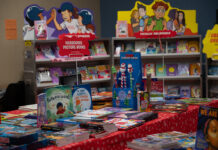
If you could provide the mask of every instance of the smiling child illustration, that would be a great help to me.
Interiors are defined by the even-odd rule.
[[[78,33],[93,33],[95,32],[95,28],[93,24],[92,25],[93,17],[90,11],[86,10],[81,10],[78,15],[78,22],[79,26]]]
[[[205,139],[208,143],[208,148],[205,150],[218,150],[218,120],[216,119],[208,119],[205,124],[204,132],[205,138]]]
[[[65,110],[66,110],[65,107],[66,106],[62,106],[64,105],[60,102],[59,103],[58,102],[56,106],[57,108],[57,113],[56,111],[57,116],[59,114],[64,114]]]

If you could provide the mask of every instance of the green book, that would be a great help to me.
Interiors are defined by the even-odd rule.
[[[166,65],[160,64],[156,64],[156,76],[166,76]]]

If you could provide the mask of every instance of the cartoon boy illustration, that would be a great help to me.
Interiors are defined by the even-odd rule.
[[[64,105],[60,102],[58,102],[56,106],[57,107],[57,111],[56,114],[58,115],[59,114],[63,114],[64,113],[66,109],[65,110],[65,106],[62,106]]]
[[[208,146],[207,150],[218,150],[218,120],[216,119],[208,119],[205,124],[204,131],[205,140],[208,142]]]
[[[78,33],[93,33],[95,32],[95,28],[93,24],[92,25],[93,17],[90,11],[86,10],[81,10],[78,15],[80,16],[78,16],[78,20],[79,26]]]
[[[150,17],[149,18],[145,20],[145,24],[148,31],[154,31],[167,30],[167,23],[165,19],[164,18],[165,14],[165,11],[169,10],[168,9],[168,5],[165,3],[161,1],[157,2],[155,2],[155,3],[152,7],[153,10],[155,15]]]
[[[77,18],[78,18],[78,13],[77,15],[78,11],[76,7],[75,9],[74,7],[71,3],[67,2],[63,3],[58,11],[60,13],[61,13],[63,21],[64,20],[60,25],[57,21],[57,20],[56,16],[57,18],[56,10],[54,9],[51,11],[54,12],[54,23],[57,30],[63,30],[67,29],[69,32],[70,33],[77,33],[78,31],[78,26],[79,26]],[[74,19],[72,18],[73,16],[74,18]]]
[[[137,6],[138,8],[140,18],[141,17],[139,22],[140,30],[140,31],[144,31],[145,24],[144,26],[145,19],[147,19],[148,17],[146,14],[146,7],[144,5],[138,4]]]

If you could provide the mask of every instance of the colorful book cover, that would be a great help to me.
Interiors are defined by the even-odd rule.
[[[115,124],[116,127],[120,130],[127,130],[134,127],[142,125],[144,122],[143,120],[126,119],[121,118],[113,118],[111,119],[103,121],[106,123],[111,123]]]
[[[50,46],[46,45],[45,46],[41,46],[41,51],[46,58],[51,59],[55,59],[56,57],[53,51]]]
[[[181,86],[180,89],[180,96],[183,98],[190,98],[191,96],[191,91],[190,86]]]
[[[116,37],[128,37],[128,26],[127,21],[117,21],[116,28]]]
[[[34,21],[35,32],[35,36],[37,40],[46,40],[47,38],[47,27],[46,20],[36,20],[38,21]]]
[[[141,52],[141,54],[146,54],[146,47],[145,43],[147,42],[144,41],[135,41],[135,52]]]
[[[147,74],[151,74],[151,77],[154,77],[155,75],[155,64],[151,63],[146,63],[148,64],[144,64],[144,76],[147,76]]]
[[[189,147],[190,150],[193,149],[194,149],[195,145],[195,141],[196,141],[194,136],[190,136],[192,137],[182,138],[181,138],[176,141],[180,144],[178,145],[181,145],[182,148],[187,148],[187,149],[188,150]]]
[[[189,76],[189,64],[178,64],[178,76]]]
[[[188,41],[188,52],[191,53],[199,53],[199,42],[197,41]]]
[[[127,42],[129,43],[125,43],[125,51],[135,51],[135,43],[133,42]]]
[[[188,53],[188,45],[187,41],[183,40],[179,40],[177,43],[177,53]]]
[[[38,104],[37,109],[38,107],[37,112],[37,127],[39,127],[43,124],[47,124],[48,123],[46,109],[46,94],[44,93],[40,94],[36,97],[38,98],[37,101],[38,99],[37,103],[38,102],[37,106]]]
[[[110,111],[115,113],[118,112],[129,111],[132,109],[130,108],[126,108],[112,107],[106,107],[99,110],[107,111]]]
[[[160,46],[160,43],[155,44],[157,45],[156,48],[157,53],[160,53],[158,54],[162,53],[166,53],[166,43],[164,41]]]
[[[156,54],[157,52],[156,47],[156,43],[154,42],[146,42],[145,44],[146,50],[146,54]]]
[[[90,80],[94,80],[98,79],[98,77],[97,68],[95,67],[88,67],[88,72],[89,78]]]
[[[45,90],[46,96],[46,109],[48,122],[52,122],[59,118],[68,117],[72,116],[73,114],[73,108],[72,95],[72,91],[71,87],[67,86],[59,86],[57,87],[49,88]]]
[[[170,42],[168,42],[168,48],[167,46],[168,53],[177,53],[177,47],[176,43]]]
[[[167,86],[167,95],[170,96],[176,96],[180,95],[180,88],[177,86]]]
[[[165,65],[161,64],[156,64],[156,76],[166,76],[166,65],[164,64]]]
[[[53,84],[54,83],[59,83],[59,76],[62,76],[63,74],[61,68],[50,68],[50,72]]]
[[[208,75],[218,75],[218,66],[214,66],[210,65],[209,67],[208,65]]]
[[[105,42],[100,41],[98,42],[94,42],[95,55],[98,56],[102,56],[107,55],[106,49],[104,43]]]
[[[83,82],[85,80],[89,80],[89,78],[88,71],[86,66],[82,66],[84,67],[79,67],[79,71],[81,75]]]
[[[194,98],[199,98],[201,96],[200,87],[198,86],[191,86],[191,97]]]
[[[178,64],[166,64],[166,72],[167,76],[177,76],[178,72]]]
[[[92,101],[91,88],[89,84],[80,84],[82,85],[73,86],[72,95],[73,111],[75,113],[79,113],[79,112],[87,110],[92,109]]]
[[[211,150],[217,150],[218,148],[218,138],[217,134],[218,128],[218,108],[209,107],[205,106],[200,106],[198,116],[198,120],[196,138],[195,149],[198,150],[206,150],[204,149]]]
[[[163,139],[167,139],[180,138],[185,138],[189,137],[189,134],[181,132],[175,131],[169,131],[171,132],[166,132],[160,133],[149,135],[146,137],[153,139],[159,140]]]
[[[138,91],[137,94],[137,110],[141,112],[143,112],[147,111],[147,110],[149,103],[149,96],[147,92],[142,91]]]
[[[190,75],[196,76],[194,75],[200,75],[200,63],[193,63],[195,64],[190,64]]]
[[[16,126],[23,127],[27,129],[35,128],[37,123],[37,120],[35,119],[18,118],[12,118],[14,119],[10,119],[2,121],[3,124],[8,124]]]
[[[97,67],[96,65],[98,76],[99,79],[108,78],[110,78],[110,75],[109,66],[103,65],[98,65]]]
[[[163,81],[151,81],[151,93],[156,94],[162,94],[163,92]],[[143,80],[144,84],[144,90],[147,91],[147,80]]]
[[[97,118],[98,118],[106,116],[111,114],[114,112],[102,110],[85,110],[85,111],[75,114],[75,116],[79,117],[94,118],[92,119]]]

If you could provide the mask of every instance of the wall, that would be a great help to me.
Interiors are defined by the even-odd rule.
[[[0,75],[0,89],[2,88],[6,88],[9,83],[16,82],[20,80],[23,80],[23,60],[24,42],[22,36],[22,30],[24,18],[23,16],[23,12],[26,7],[31,4],[37,4],[42,7],[43,7],[47,10],[54,6],[55,7],[60,7],[61,3],[64,2],[68,1],[73,3],[76,7],[81,8],[88,8],[94,11],[94,21],[96,25],[97,31],[97,35],[100,36],[101,27],[100,22],[100,0],[65,0],[1,0],[0,13],[0,19],[1,17],[0,24],[0,70],[1,68]],[[17,20],[17,24],[18,36],[17,40],[6,40],[5,37],[5,27],[4,20],[6,19],[15,19]]]
[[[166,2],[170,2],[172,7],[176,7],[182,9],[196,9],[197,11],[197,18],[199,35],[200,34],[204,37],[207,30],[212,28],[216,21],[216,11],[218,4],[218,0],[207,0],[209,1],[203,0],[165,0]],[[110,37],[115,36],[115,26],[117,18],[117,11],[121,11],[130,10],[134,7],[134,5],[137,0],[101,0],[101,27],[102,25],[101,32],[101,36],[104,37]],[[146,4],[149,4],[153,2],[153,0],[138,0]]]

